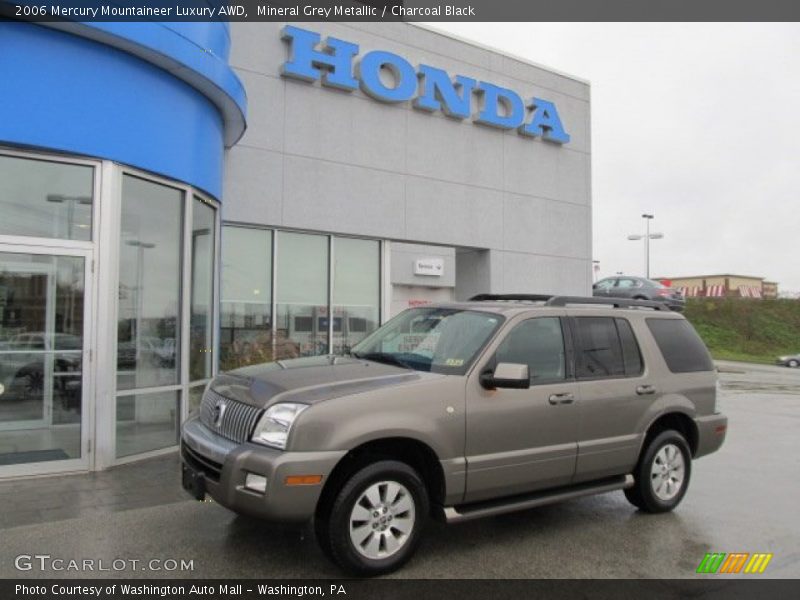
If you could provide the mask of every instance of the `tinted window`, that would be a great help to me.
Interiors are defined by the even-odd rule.
[[[596,283],[594,287],[597,289],[607,289],[613,287],[615,280],[613,279],[606,279],[600,281]]]
[[[626,376],[633,376],[641,374],[643,368],[643,364],[639,347],[636,339],[630,324],[626,319],[617,318],[616,323],[621,343]]]
[[[631,279],[619,279],[616,287],[623,288],[631,288],[638,287],[641,285],[639,281]]]
[[[714,364],[704,344],[689,322],[684,319],[647,319],[647,324],[671,372],[676,373],[710,371],[714,370]]]
[[[496,362],[527,364],[532,383],[536,383],[544,381],[561,380],[565,379],[565,362],[564,343],[560,320],[556,318],[535,318],[523,322],[515,327],[503,341],[496,352]]]
[[[580,317],[575,319],[578,342],[576,367],[578,378],[587,378],[625,376],[625,366],[621,344],[614,319],[610,317]]]

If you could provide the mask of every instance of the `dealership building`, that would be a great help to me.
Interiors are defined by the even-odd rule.
[[[418,26],[404,23],[26,23],[0,19],[0,347],[0,477],[99,469],[176,450],[180,423],[197,406],[208,381],[218,371],[256,362],[347,351],[377,326],[404,308],[442,300],[462,300],[481,292],[588,294],[591,282],[590,110],[588,82]]]

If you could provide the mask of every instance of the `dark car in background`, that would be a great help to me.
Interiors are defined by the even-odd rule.
[[[656,301],[666,304],[672,310],[682,312],[685,306],[685,299],[680,291],[666,286],[659,282],[642,277],[628,276],[617,276],[603,279],[593,284],[593,296],[607,298],[620,298]]]

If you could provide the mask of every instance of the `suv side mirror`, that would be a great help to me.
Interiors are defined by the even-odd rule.
[[[498,363],[493,372],[486,372],[480,376],[480,382],[483,387],[487,389],[505,388],[516,389],[528,389],[530,386],[530,379],[528,365],[524,364],[508,363]]]

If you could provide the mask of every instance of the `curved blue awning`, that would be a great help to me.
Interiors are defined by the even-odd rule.
[[[41,24],[84,37],[124,51],[163,69],[192,86],[210,100],[219,110],[225,124],[225,146],[230,147],[242,137],[246,128],[247,99],[244,87],[227,62],[230,48],[229,24],[222,22],[97,22],[90,23],[61,22]]]

